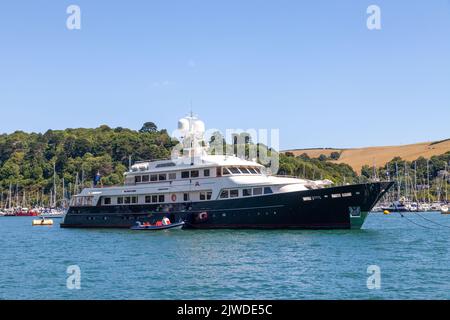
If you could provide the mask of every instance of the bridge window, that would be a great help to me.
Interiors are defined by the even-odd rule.
[[[252,196],[252,189],[250,188],[248,189],[243,189],[243,196],[245,197]]]
[[[140,183],[142,181],[142,177],[140,176],[135,176],[135,183]]]
[[[131,199],[133,204],[136,204],[138,201],[136,196],[133,196]]]
[[[210,175],[210,169],[205,169],[203,172],[203,176],[205,177],[209,177]]]
[[[131,198],[129,197],[125,197],[124,200],[125,205],[126,204],[130,204],[131,202]]]
[[[152,203],[157,203],[158,201],[158,196],[156,195],[152,195]]]
[[[243,167],[240,167],[240,171],[244,174],[250,174],[250,172],[247,168]]]
[[[145,203],[151,203],[151,196],[145,196]]]
[[[118,197],[117,200],[117,204],[123,204],[124,201],[123,197]]]
[[[149,182],[149,175],[145,175],[143,176],[142,177],[142,182]]]
[[[151,175],[150,178],[151,183],[152,182],[156,182],[158,180],[158,176],[156,175]]]
[[[238,168],[234,167],[230,167],[229,170],[230,170],[232,174],[241,174],[241,173]]]
[[[232,173],[227,169],[229,168],[224,167],[223,170],[223,175],[226,176],[224,175],[229,175]]]
[[[165,196],[163,195],[159,195],[158,199],[160,203],[166,202],[165,201]]]
[[[169,173],[169,180],[176,180],[176,173]]]
[[[212,192],[207,192],[207,200],[211,200],[212,196]]]
[[[183,196],[183,200],[186,202],[190,200],[189,193],[184,193]]]
[[[167,179],[167,175],[165,174],[159,174],[159,181],[166,181]]]
[[[264,190],[264,194],[273,194],[272,188],[270,187],[265,187]]]
[[[239,197],[239,190],[237,189],[232,189],[234,190],[230,190],[230,198],[234,198]]]
[[[256,170],[254,168],[250,167],[248,169],[251,174],[257,174]]]
[[[111,205],[111,198],[107,197],[109,198],[104,198],[104,204],[107,205]]]

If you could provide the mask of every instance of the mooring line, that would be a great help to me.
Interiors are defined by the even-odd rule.
[[[425,220],[437,225],[443,227],[450,228],[450,226],[441,224],[430,219],[426,218],[417,212],[412,212],[416,214]]]
[[[413,221],[405,216],[401,213],[399,211],[400,216],[403,218],[404,218],[411,223],[413,223],[413,224],[423,228],[430,229],[436,229],[428,226],[422,225]]]

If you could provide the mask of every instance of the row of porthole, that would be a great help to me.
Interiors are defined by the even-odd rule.
[[[226,217],[227,215],[226,213],[222,213],[221,215],[222,217]],[[270,214],[269,212],[265,212],[265,215],[267,216],[271,215]],[[277,213],[275,210],[272,214],[275,215],[277,215]],[[212,217],[215,218],[217,217],[216,214],[213,214]],[[261,216],[261,212],[258,212],[257,215],[260,216]],[[246,215],[250,216],[253,214],[249,213]],[[234,216],[236,216],[236,213],[231,214]],[[238,214],[241,215],[243,214]]]
[[[123,216],[122,219],[123,220],[130,220],[137,219],[139,218],[131,216],[127,217]],[[97,217],[87,217],[87,220],[96,220]],[[108,220],[108,217],[104,216],[100,219],[107,221],[105,220]]]

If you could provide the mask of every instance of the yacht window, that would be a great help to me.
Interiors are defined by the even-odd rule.
[[[195,171],[191,171],[191,178],[198,178],[199,176],[199,171],[197,170],[193,170]]]
[[[158,180],[158,176],[156,175],[151,175],[150,180],[150,181],[154,182]]]
[[[250,188],[248,189],[243,189],[243,196],[245,197],[252,196],[252,189]]]
[[[167,180],[167,175],[165,174],[159,174],[159,181],[163,181]]]
[[[232,173],[233,174],[239,174],[241,173],[238,168],[234,167],[230,167],[229,169]]]
[[[257,174],[261,174],[261,170],[258,168],[254,168],[254,170],[255,170]]]
[[[229,198],[229,191],[227,190],[223,190],[220,195],[220,198],[223,199]]]
[[[223,175],[229,175],[232,173],[227,169],[229,168],[224,167],[223,170]]]
[[[152,195],[152,203],[157,203],[158,201],[158,196],[156,195]]]
[[[205,177],[209,177],[210,175],[210,169],[205,169],[203,172],[203,176]]]
[[[163,195],[159,195],[158,199],[160,203],[166,202],[165,201],[165,196]]]
[[[264,190],[264,194],[273,194],[272,188],[270,187],[265,187]]]
[[[151,203],[151,196],[145,196],[145,203]]]
[[[104,204],[106,205],[110,205],[111,203],[111,198],[107,197],[109,198],[104,198]]]
[[[222,175],[222,169],[219,167],[216,168],[216,173],[217,177],[221,177]]]
[[[117,204],[123,204],[123,197],[118,197],[117,200]]]
[[[207,200],[211,200],[212,196],[212,192],[207,192]]]
[[[234,198],[239,197],[239,190],[235,189],[234,190],[230,190],[230,198]]]
[[[149,175],[145,175],[143,176],[142,177],[142,182],[149,182]]]
[[[254,188],[253,191],[253,195],[262,195],[262,193],[263,189],[261,188]]]
[[[181,173],[181,177],[184,179],[186,179],[190,177],[190,172],[188,171],[184,171]]]
[[[247,169],[249,170],[251,174],[257,174],[256,170],[254,168],[250,167]]]
[[[176,180],[176,173],[169,173],[169,180]]]
[[[206,194],[203,192],[201,192],[200,195],[200,200],[202,201],[206,200]]]
[[[189,201],[189,193],[184,193],[183,195],[183,199],[185,202]]]
[[[132,198],[132,203],[135,204],[138,202],[137,199],[136,195],[135,197],[134,195]]]
[[[140,176],[135,176],[135,183],[140,183],[142,181],[142,177]]]
[[[129,197],[125,197],[124,200],[125,205],[126,204],[130,204],[131,202],[131,198]]]
[[[249,174],[250,172],[247,168],[243,167],[240,168],[240,169],[243,174]]]

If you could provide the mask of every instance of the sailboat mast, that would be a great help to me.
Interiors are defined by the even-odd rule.
[[[396,161],[395,165],[396,169],[396,173],[397,187],[397,200],[401,199],[400,198],[400,186],[401,188],[399,178],[398,166],[398,164]]]
[[[9,199],[8,207],[9,211],[12,207],[12,183],[10,183],[9,190],[9,197],[8,201]]]
[[[445,202],[448,203],[448,165],[446,162],[445,167],[445,172],[444,176],[445,182]]]
[[[430,183],[429,166],[429,160],[427,160],[427,182],[428,198],[428,203],[432,202],[431,201],[430,194]]]

